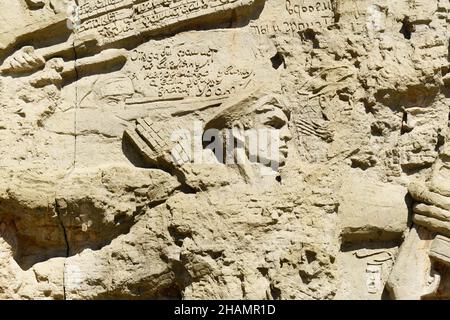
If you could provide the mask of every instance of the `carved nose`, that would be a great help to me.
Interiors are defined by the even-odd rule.
[[[292,138],[292,136],[290,131],[287,126],[284,126],[280,131],[280,139],[286,142],[291,140]]]

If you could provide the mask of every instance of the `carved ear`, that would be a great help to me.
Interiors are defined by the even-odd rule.
[[[245,129],[243,123],[241,122],[236,122],[233,126],[233,128],[237,128],[239,130],[243,131]]]

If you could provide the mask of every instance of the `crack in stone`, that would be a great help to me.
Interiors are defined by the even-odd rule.
[[[76,32],[73,32],[74,36],[74,38],[72,42],[72,46],[74,55],[74,64],[75,78],[75,100],[74,121],[74,154],[73,165],[74,169],[76,167],[77,153],[77,124],[78,102],[78,80],[80,79],[78,70],[77,65],[78,55],[77,57],[77,52],[75,44],[75,36]]]
[[[57,215],[61,228],[63,232],[64,239],[66,247],[66,258],[69,257],[70,251],[69,240],[68,242],[67,232],[63,222],[61,218],[60,208],[60,207],[56,200],[55,203],[55,211]],[[66,261],[64,261],[63,272],[63,294],[64,300],[66,300],[66,296],[65,279],[65,269]]]

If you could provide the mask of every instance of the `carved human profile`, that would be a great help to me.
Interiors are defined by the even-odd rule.
[[[230,99],[224,105],[219,113],[205,124],[205,134],[217,129],[216,140],[213,145],[209,145],[208,149],[214,147],[219,162],[227,164],[232,163],[246,168],[243,173],[250,176],[256,174],[251,172],[250,167],[258,164],[262,167],[270,167],[276,172],[280,166],[284,166],[288,155],[288,142],[292,138],[289,128],[289,114],[286,101],[282,96],[272,93],[268,93],[261,89],[257,89],[251,92],[246,92]]]

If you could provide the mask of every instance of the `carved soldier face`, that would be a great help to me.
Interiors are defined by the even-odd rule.
[[[208,122],[205,127],[206,130],[212,129],[220,131],[218,139],[223,143],[223,153],[216,153],[219,162],[231,164],[230,159],[235,158],[231,161],[236,161],[241,164],[245,162],[256,163],[267,167],[271,167],[273,171],[277,171],[279,167],[285,164],[288,153],[288,148],[287,143],[292,137],[288,127],[288,116],[282,109],[286,104],[282,98],[273,94],[265,95],[255,98],[258,93],[250,93],[234,100],[230,105]],[[220,158],[225,155],[225,159]]]
[[[292,138],[288,126],[288,118],[281,108],[271,103],[267,103],[255,109],[250,113],[241,117],[239,120],[234,120],[230,133],[226,133],[222,130],[222,135],[226,138],[228,143],[225,146],[225,150],[229,153],[230,134],[236,143],[234,148],[238,150],[245,150],[245,155],[250,162],[260,164],[271,168],[275,171],[281,166],[285,164],[288,153],[288,149],[287,142]]]
[[[97,93],[100,99],[109,105],[115,105],[124,102],[128,98],[132,96],[134,92],[134,88],[132,82],[129,78],[124,75],[119,74],[114,77],[103,78],[98,84],[97,89]]]
[[[267,158],[266,160],[272,163],[277,162],[279,166],[283,166],[285,164],[288,153],[288,148],[287,143],[292,137],[288,127],[288,118],[281,108],[272,104],[266,104],[256,110],[254,119],[255,129],[269,129],[274,134],[269,140],[262,139],[258,140],[260,149],[270,150],[272,147],[272,143],[278,143],[278,153],[267,152]]]

